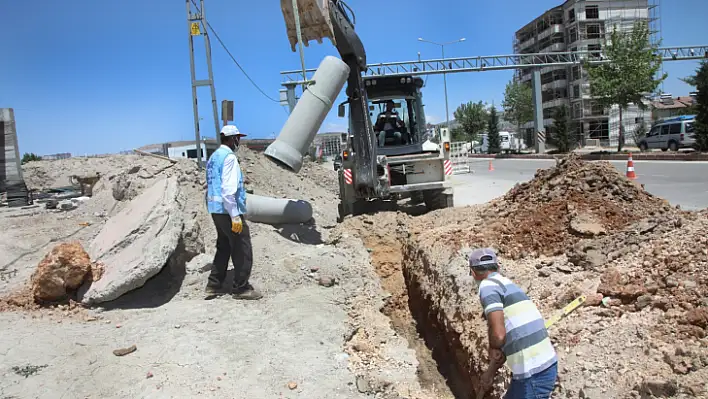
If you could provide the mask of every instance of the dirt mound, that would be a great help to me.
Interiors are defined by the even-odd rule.
[[[509,256],[516,258],[525,254],[557,255],[562,253],[579,238],[585,238],[613,233],[644,217],[669,213],[672,209],[667,202],[648,193],[641,187],[620,174],[611,164],[603,162],[586,162],[573,155],[558,162],[555,167],[538,171],[531,181],[517,186],[499,200],[492,203],[483,215],[493,222],[490,230],[500,242],[500,248]]]

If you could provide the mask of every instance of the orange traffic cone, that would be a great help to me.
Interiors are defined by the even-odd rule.
[[[494,166],[493,168],[492,160],[489,161],[488,171],[494,171]]]
[[[634,168],[633,159],[632,160],[632,155],[633,154],[629,153],[628,161],[627,163],[626,176],[627,178],[633,180],[637,178]]]

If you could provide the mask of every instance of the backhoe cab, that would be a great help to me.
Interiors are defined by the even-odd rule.
[[[426,131],[426,122],[422,94],[423,80],[417,77],[405,76],[395,77],[370,77],[364,79],[368,102],[368,118],[375,131],[377,158],[377,177],[387,183],[387,191],[374,198],[366,198],[359,196],[353,188],[356,178],[354,163],[356,156],[351,140],[357,133],[356,119],[349,113],[349,122],[350,140],[343,153],[339,174],[340,202],[339,209],[340,219],[349,214],[369,213],[384,209],[388,210],[396,208],[398,200],[409,198],[413,204],[424,202],[429,211],[453,206],[452,192],[448,178],[452,171],[449,165],[449,135],[447,129],[441,129],[440,146],[424,146]],[[348,101],[339,105],[339,117],[345,117]],[[393,109],[397,118],[386,118],[390,102],[394,104]],[[400,124],[393,123],[396,119],[400,120]]]

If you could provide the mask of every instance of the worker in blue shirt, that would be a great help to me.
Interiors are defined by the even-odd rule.
[[[262,294],[253,288],[249,282],[253,261],[252,247],[249,229],[245,219],[246,211],[246,195],[243,176],[235,153],[244,134],[240,133],[236,126],[227,125],[222,128],[220,135],[221,146],[210,156],[207,165],[207,189],[206,198],[208,210],[211,215],[217,231],[216,252],[206,288],[207,300],[225,293],[222,288],[226,277],[229,257],[232,261],[234,266],[234,276],[232,296],[236,299],[256,300],[262,298]]]

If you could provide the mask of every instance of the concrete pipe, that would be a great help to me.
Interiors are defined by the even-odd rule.
[[[246,218],[250,221],[274,225],[285,224],[299,224],[308,222],[312,217],[313,212],[311,204],[307,201],[290,199],[282,199],[248,194],[246,202],[247,215]]]
[[[320,127],[348,78],[350,69],[342,60],[328,55],[320,64],[313,77],[314,83],[310,84],[294,108],[276,140],[265,151],[265,156],[297,174],[301,168],[303,158],[306,154]]]

